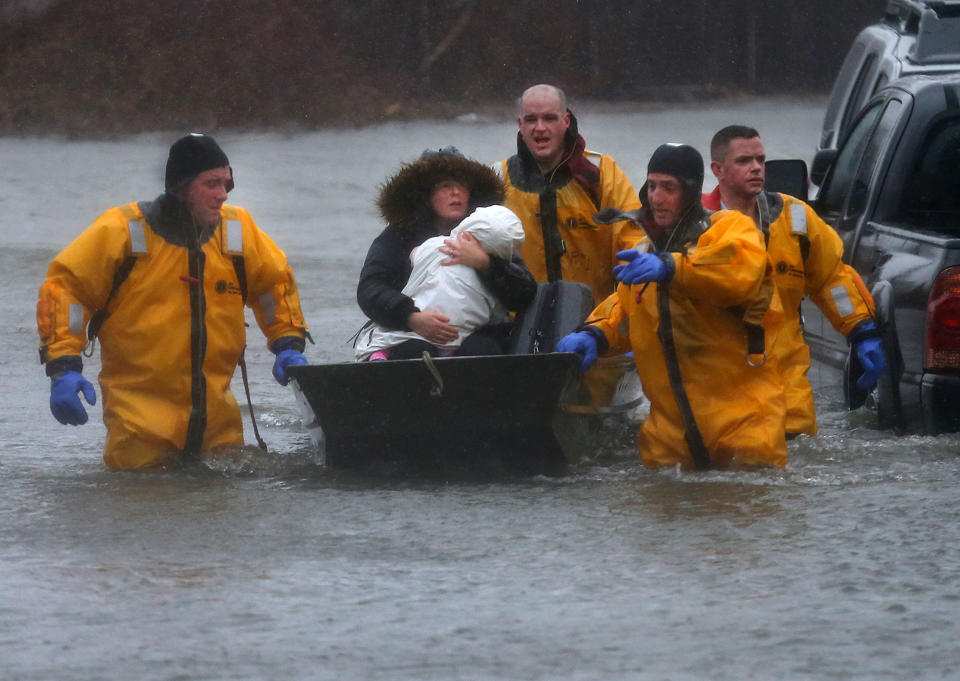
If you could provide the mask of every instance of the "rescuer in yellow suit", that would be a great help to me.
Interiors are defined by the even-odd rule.
[[[629,220],[608,224],[597,223],[592,217],[603,208],[615,208],[624,211],[640,209],[640,201],[628,178],[611,157],[586,150],[583,137],[579,134],[576,120],[567,107],[564,93],[554,86],[541,84],[527,89],[521,97],[518,123],[517,154],[501,161],[501,171],[507,190],[504,204],[521,218],[526,236],[520,253],[537,282],[564,280],[586,283],[593,290],[595,303],[602,301],[615,289],[616,281],[612,274],[616,253],[634,245],[643,235]]]
[[[51,410],[60,423],[78,425],[88,421],[79,393],[92,405],[97,398],[93,387],[82,375],[82,354],[93,338],[100,338],[102,367],[99,379],[104,401],[103,417],[108,432],[103,456],[109,468],[127,470],[165,466],[184,455],[199,456],[242,444],[243,434],[239,408],[229,386],[245,346],[244,303],[251,307],[276,359],[273,374],[282,385],[287,383],[286,367],[307,363],[303,353],[307,332],[294,279],[283,252],[258,228],[247,211],[224,203],[235,182],[227,156],[210,136],[192,134],[172,144],[166,166],[165,193],[154,200],[110,208],[54,259],[39,292],[37,312],[41,359],[51,380]]]
[[[649,161],[647,180],[640,193],[645,208],[634,216],[650,236],[636,247],[616,254],[626,263],[613,268],[620,283],[616,292],[595,309],[582,329],[562,339],[556,350],[580,353],[585,368],[599,355],[632,350],[650,411],[638,436],[638,447],[646,467],[681,466],[685,468],[725,467],[733,464],[785,466],[787,455],[784,431],[785,408],[782,384],[775,360],[766,352],[782,315],[769,273],[768,261],[761,235],[747,217],[734,211],[723,211],[706,218],[700,203],[703,178],[703,157],[690,145],[659,146]]]
[[[873,299],[858,273],[843,261],[843,241],[803,200],[779,193],[765,191],[765,150],[758,131],[745,125],[726,126],[715,134],[711,144],[711,169],[719,183],[713,193],[703,195],[704,206],[711,210],[726,208],[737,210],[751,217],[765,237],[775,284],[784,308],[784,324],[771,351],[777,358],[783,378],[787,408],[786,428],[789,437],[801,433],[816,435],[817,425],[812,388],[807,377],[810,361],[810,352],[803,335],[800,305],[804,296],[809,296],[839,333],[847,337],[863,370],[857,381],[858,387],[866,391],[873,389],[886,363],[875,320]]]
[[[609,224],[599,223],[592,217],[601,209],[637,210],[641,203],[627,176],[610,156],[586,150],[584,138],[579,133],[576,119],[567,107],[565,93],[554,85],[540,84],[528,88],[521,96],[518,120],[517,153],[501,162],[500,170],[506,186],[505,205],[521,218],[525,234],[521,255],[537,282],[565,280],[588,284],[597,305],[613,292],[616,284],[612,269],[617,264],[615,254],[636,244],[643,234],[630,220],[620,220]],[[591,369],[586,376],[585,389],[596,406],[604,406],[609,403],[626,364],[612,359]]]

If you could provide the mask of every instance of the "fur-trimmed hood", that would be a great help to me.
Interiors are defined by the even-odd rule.
[[[432,221],[432,210],[429,203],[431,191],[441,181],[451,179],[463,183],[470,192],[468,215],[478,207],[502,204],[505,198],[505,186],[496,172],[490,167],[476,161],[452,154],[436,154],[405,165],[382,185],[377,205],[390,230],[406,231],[417,229]]]

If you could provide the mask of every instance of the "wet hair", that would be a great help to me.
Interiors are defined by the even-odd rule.
[[[754,128],[742,125],[731,125],[723,128],[714,135],[711,141],[710,148],[711,160],[719,163],[723,163],[729,150],[730,143],[735,139],[751,139],[760,137],[759,132]]]

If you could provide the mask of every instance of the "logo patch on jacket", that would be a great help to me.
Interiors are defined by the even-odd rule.
[[[804,270],[792,266],[785,261],[781,261],[776,264],[775,268],[778,275],[786,275],[798,278],[804,278],[805,274]]]
[[[226,293],[229,294],[241,295],[242,291],[238,285],[232,282],[228,282],[221,279],[216,282],[215,289],[217,293],[222,294]]]

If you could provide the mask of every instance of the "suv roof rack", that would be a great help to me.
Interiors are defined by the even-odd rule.
[[[946,63],[960,61],[960,0],[888,0],[884,14],[884,22],[901,33],[915,36],[915,41],[907,53],[907,58],[914,63],[925,64]]]

